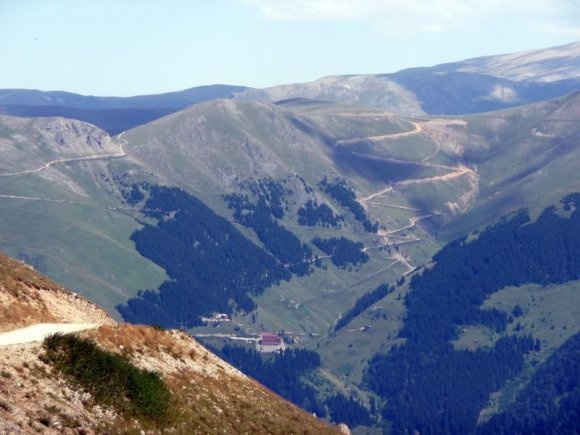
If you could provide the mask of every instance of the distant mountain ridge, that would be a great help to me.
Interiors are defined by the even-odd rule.
[[[284,84],[262,89],[225,85],[201,86],[175,92],[127,97],[110,97],[88,96],[60,91],[45,91],[22,89],[0,89],[0,114],[25,117],[61,116],[89,122],[114,135],[154,120],[194,104],[220,98],[267,102],[299,98],[360,105],[383,109],[402,116],[448,115],[480,113],[528,104],[562,96],[580,90],[580,41],[562,46],[502,55],[481,57],[427,67],[412,68],[386,74],[364,74],[327,76],[308,83]]]
[[[54,106],[59,107],[72,107],[80,109],[95,109],[99,110],[106,109],[149,108],[165,108],[180,109],[201,102],[217,98],[225,98],[235,92],[241,92],[248,87],[216,84],[218,85],[200,86],[174,92],[126,97],[106,96],[90,96],[61,91],[46,91],[22,89],[0,89],[0,105]]]
[[[218,98],[228,98],[248,88],[241,86],[217,85],[195,87],[180,91],[160,94],[133,96],[129,97],[110,97],[88,96],[62,91],[45,91],[21,89],[0,89],[0,114],[23,117],[62,117],[75,119],[91,123],[114,135],[154,120],[197,103]]]
[[[574,42],[565,45],[544,49],[530,50],[508,54],[473,58],[462,61],[442,64],[431,68],[440,72],[455,71],[480,73],[517,81],[550,82],[576,78],[580,78],[580,42]]]
[[[380,74],[341,75],[325,77],[312,82],[280,85],[263,89],[249,89],[236,94],[236,98],[248,100],[273,101],[295,98],[309,98],[381,108],[403,116],[448,115],[479,113],[528,104],[562,96],[580,90],[580,43],[573,43],[564,46],[512,54],[471,59],[428,67],[409,68],[395,73]]]

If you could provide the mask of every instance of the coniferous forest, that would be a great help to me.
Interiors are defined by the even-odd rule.
[[[338,267],[344,268],[349,265],[356,265],[366,263],[369,259],[368,255],[363,251],[364,245],[361,243],[356,243],[344,237],[332,237],[327,239],[323,239],[316,237],[311,242],[326,254],[330,256],[332,263]]]
[[[368,426],[373,423],[369,410],[352,397],[347,397],[341,393],[337,393],[324,402],[329,410],[330,417],[333,422],[340,423],[344,423],[351,428],[361,425]]]
[[[412,278],[405,302],[407,314],[399,336],[406,340],[388,354],[377,353],[369,362],[364,377],[365,386],[383,400],[378,410],[386,429],[397,434],[416,430],[422,433],[470,433],[475,431],[480,410],[485,406],[491,392],[498,390],[524,368],[526,354],[540,350],[540,341],[530,335],[502,336],[493,347],[471,351],[454,349],[450,342],[464,325],[483,325],[503,335],[511,316],[521,315],[521,307],[513,306],[511,313],[479,307],[488,296],[504,287],[532,283],[560,283],[580,279],[580,211],[576,208],[580,195],[570,195],[563,200],[566,217],[551,207],[532,223],[525,211],[520,211],[483,231],[470,241],[465,237],[448,244],[434,258],[432,267],[423,269]],[[216,311],[230,313],[236,310],[250,311],[256,307],[249,295],[260,293],[268,286],[291,277],[292,260],[302,263],[312,255],[305,244],[294,244],[283,236],[287,230],[276,222],[274,213],[283,215],[283,209],[275,198],[261,198],[255,203],[239,195],[228,198],[237,219],[245,219],[271,253],[266,252],[243,236],[231,223],[217,215],[195,197],[178,188],[141,185],[130,192],[137,202],[145,191],[142,213],[149,219],[132,237],[140,253],[163,267],[171,278],[157,290],[144,290],[118,309],[127,321],[175,327],[189,327],[199,324],[199,316]],[[337,394],[321,401],[312,386],[302,381],[302,376],[321,366],[316,352],[295,350],[267,360],[256,352],[227,346],[220,352],[224,358],[290,400],[319,415],[356,424],[369,424],[375,421],[357,399]],[[485,433],[536,430],[546,427],[557,418],[564,430],[575,422],[576,386],[570,358],[575,352],[564,346],[561,357],[554,356],[520,395],[512,408],[478,429]],[[362,262],[360,246],[346,239],[316,239],[312,242],[333,257],[347,258],[343,264]],[[336,325],[337,331],[394,289],[383,285],[361,297]],[[556,404],[540,412],[531,405],[538,397]],[[546,380],[559,385],[556,390],[544,388]],[[276,236],[285,241],[276,246]],[[269,225],[277,227],[268,233]]]
[[[320,356],[315,352],[302,349],[288,349],[279,354],[264,356],[255,350],[237,346],[226,345],[221,349],[211,348],[213,352],[248,375],[252,377],[287,399],[320,417],[327,417],[327,410],[331,420],[337,423],[346,423],[350,428],[359,425],[368,425],[372,423],[372,419],[367,409],[354,397],[347,397],[339,392],[323,401],[317,396],[315,388],[304,381],[302,378],[321,366]]]
[[[330,181],[325,177],[320,181],[319,186],[322,191],[333,198],[342,206],[349,210],[354,215],[355,219],[361,222],[366,231],[373,233],[377,231],[378,227],[378,223],[371,223],[366,212],[360,203],[356,199],[356,195],[353,189],[348,185],[344,179],[337,179]]]
[[[284,210],[282,206],[285,192],[278,183],[269,179],[268,183],[252,185],[252,193],[257,199],[253,200],[247,195],[230,193],[224,197],[230,208],[234,210],[234,218],[241,224],[252,229],[269,252],[273,255],[293,273],[299,276],[307,275],[311,270],[309,261],[312,256],[311,248],[306,244],[301,242],[299,238],[275,220],[284,217]]]
[[[317,398],[315,389],[301,380],[302,376],[321,366],[320,356],[316,352],[300,349],[287,349],[283,353],[265,357],[255,350],[237,346],[226,345],[221,349],[211,348],[216,354],[248,375],[254,378],[277,393],[301,407],[322,417],[326,415],[324,408]]]
[[[319,204],[315,201],[309,200],[297,211],[299,225],[308,226],[315,226],[319,224],[328,227],[336,227],[340,225],[340,223],[344,221],[344,217],[341,215],[335,215],[330,207],[325,204]]]
[[[570,338],[559,348],[552,355],[543,366],[538,369],[527,386],[518,394],[517,399],[505,412],[494,416],[485,424],[479,427],[478,433],[487,435],[530,434],[571,434],[580,432],[580,333]]]
[[[143,207],[144,214],[158,222],[154,225],[145,222],[143,228],[132,235],[132,239],[140,253],[165,269],[170,278],[161,285],[158,291],[152,289],[143,291],[136,297],[128,300],[127,304],[118,306],[118,310],[127,322],[154,324],[169,327],[189,327],[200,324],[200,316],[215,312],[232,313],[234,309],[249,311],[255,309],[255,304],[248,294],[260,294],[265,288],[281,280],[290,279],[290,273],[270,255],[246,238],[229,222],[215,213],[201,201],[179,188],[155,186],[147,186],[149,197]]]
[[[390,293],[394,291],[394,287],[390,287],[385,284],[383,284],[371,291],[366,293],[357,300],[354,306],[340,317],[334,329],[336,332],[342,328],[368,308],[385,297]]]
[[[531,283],[548,284],[580,279],[580,195],[571,195],[562,200],[570,216],[563,217],[553,208],[546,209],[536,222],[531,222],[526,212],[521,211],[482,232],[472,241],[463,238],[449,244],[434,257],[434,265],[413,277],[410,284],[411,289],[406,298],[407,316],[400,336],[406,339],[405,343],[387,354],[376,354],[369,363],[365,378],[368,387],[388,401],[382,411],[383,416],[392,423],[391,429],[397,433],[417,431],[424,433],[469,433],[475,430],[479,412],[485,405],[491,392],[496,391],[523,368],[525,354],[541,349],[539,341],[530,336],[505,337],[498,340],[492,348],[473,351],[455,350],[449,341],[457,337],[460,326],[474,324],[485,325],[501,333],[506,329],[508,314],[495,310],[483,310],[478,308],[488,296],[504,287]]]

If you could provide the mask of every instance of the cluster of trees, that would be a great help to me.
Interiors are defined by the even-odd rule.
[[[369,410],[353,397],[347,397],[341,393],[337,393],[326,400],[325,404],[328,408],[331,420],[336,423],[345,423],[350,428],[362,425],[369,426],[373,424],[373,420],[370,415]]]
[[[372,419],[368,410],[357,400],[353,397],[348,398],[339,392],[322,402],[318,399],[315,388],[303,381],[303,377],[321,366],[320,356],[315,352],[302,349],[288,349],[279,354],[265,356],[254,350],[239,346],[226,345],[222,349],[210,348],[220,357],[293,403],[321,417],[326,417],[328,412],[332,421],[339,423],[346,423],[349,427],[372,424]]]
[[[361,242],[356,243],[344,237],[336,238],[320,239],[319,237],[315,237],[311,242],[325,253],[330,256],[333,263],[338,267],[344,268],[350,264],[354,265],[359,264],[366,263],[369,259],[368,255],[363,251],[364,246]]]
[[[358,299],[352,308],[342,315],[335,326],[334,330],[337,331],[342,328],[368,308],[395,290],[396,289],[385,284],[383,284],[371,291],[366,293]]]
[[[330,207],[325,204],[319,204],[314,200],[308,200],[298,211],[298,224],[305,226],[315,226],[319,224],[325,227],[338,227],[344,220],[344,216],[340,215],[335,215]]]
[[[216,354],[243,372],[297,405],[321,417],[326,416],[326,411],[317,398],[315,389],[311,386],[302,381],[301,377],[321,366],[320,356],[315,352],[301,349],[286,349],[283,353],[264,357],[258,351],[238,346],[225,345],[222,349],[211,348]]]
[[[526,283],[558,283],[580,279],[580,210],[575,208],[569,218],[561,217],[554,208],[549,208],[532,224],[524,211],[483,231],[475,240],[468,242],[463,238],[447,245],[434,258],[434,266],[413,277],[410,284],[412,291],[406,296],[407,317],[400,335],[406,339],[405,344],[386,355],[376,354],[370,362],[365,377],[368,386],[388,401],[383,411],[384,416],[392,421],[393,427],[402,432],[416,430],[429,433],[466,433],[474,431],[479,412],[485,404],[490,393],[497,390],[523,367],[523,355],[528,352],[539,350],[539,341],[529,337],[512,337],[499,339],[492,348],[473,352],[455,350],[449,341],[457,337],[460,326],[468,324],[483,324],[502,332],[508,321],[507,314],[496,310],[480,310],[480,306],[489,295],[507,286],[517,286]]]
[[[518,394],[515,402],[504,412],[494,416],[485,424],[479,427],[477,433],[484,434],[567,434],[577,433],[580,429],[580,332],[566,341],[536,372],[527,386]]]
[[[131,205],[135,205],[144,200],[145,196],[138,184],[134,184],[130,186],[128,191],[123,190],[123,195],[125,200],[127,204]]]
[[[496,391],[502,387],[507,379],[512,377],[524,367],[523,354],[535,349],[535,341],[530,337],[521,338],[511,337],[500,339],[492,350],[456,351],[451,345],[426,348],[421,347],[414,343],[406,344],[392,350],[388,357],[376,354],[370,361],[365,377],[368,386],[380,396],[389,400],[382,411],[382,416],[390,422],[395,433],[402,433],[416,430],[421,433],[471,433],[475,427],[480,410],[485,406],[491,392]]]
[[[336,178],[332,181],[329,181],[325,176],[319,183],[320,190],[329,195],[337,201],[341,205],[350,211],[358,221],[362,223],[365,230],[372,233],[376,233],[378,229],[378,223],[371,223],[363,207],[356,199],[356,194],[348,185],[344,179]]]
[[[301,277],[311,272],[310,261],[312,254],[312,249],[306,244],[301,242],[297,236],[276,221],[275,210],[279,210],[275,202],[269,201],[261,196],[254,204],[247,195],[229,194],[225,198],[230,208],[234,209],[234,218],[243,225],[253,230],[269,252],[273,255],[292,272]]]
[[[172,400],[171,393],[163,380],[158,373],[138,368],[132,364],[124,357],[115,353],[101,349],[99,345],[90,339],[82,338],[74,334],[54,334],[45,338],[43,344],[45,352],[42,359],[51,365],[68,379],[90,393],[93,400],[97,403],[104,406],[111,406],[118,412],[128,417],[154,421],[160,423],[164,422]]]
[[[251,178],[243,183],[242,188],[249,191],[257,201],[263,201],[267,206],[271,213],[275,218],[280,219],[284,217],[284,202],[287,194],[292,192],[286,189],[280,181],[269,178],[263,178],[255,180]]]
[[[173,328],[194,326],[200,324],[200,316],[215,312],[232,313],[235,308],[250,312],[256,305],[248,294],[260,294],[265,288],[282,280],[288,280],[291,276],[287,269],[278,263],[276,259],[245,237],[228,221],[215,213],[201,201],[183,190],[175,187],[147,186],[149,197],[143,207],[143,214],[157,220],[156,226],[143,222],[143,228],[132,234],[131,238],[140,254],[164,268],[170,278],[161,285],[158,291],[152,290],[140,291],[137,297],[129,299],[126,304],[116,307],[127,322],[160,325]]]

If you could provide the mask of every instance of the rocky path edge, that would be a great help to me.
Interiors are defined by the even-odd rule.
[[[0,333],[0,346],[3,346],[36,342],[42,341],[47,336],[56,333],[68,333],[97,328],[101,325],[97,323],[63,323],[59,324],[55,323],[41,323],[6,332]]]

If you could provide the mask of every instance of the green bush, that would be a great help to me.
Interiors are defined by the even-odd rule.
[[[114,407],[120,413],[126,416],[147,418],[158,422],[163,420],[167,413],[170,404],[171,394],[164,382],[157,373],[135,367],[124,357],[102,349],[93,341],[71,334],[54,334],[45,338],[43,345],[46,351],[45,360],[72,381],[79,385],[92,395],[97,403]]]

